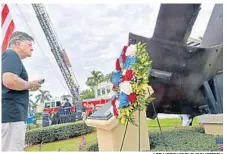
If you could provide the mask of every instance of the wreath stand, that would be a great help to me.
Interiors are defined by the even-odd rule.
[[[88,126],[96,128],[97,136],[99,151],[150,151],[150,146],[148,128],[146,115],[146,111],[140,111],[138,110],[133,113],[135,118],[135,121],[138,125],[138,127],[133,125],[129,123],[127,121],[125,125],[120,124],[119,120],[115,117],[113,116],[109,119],[108,120],[88,119],[87,118],[86,123]],[[153,92],[152,90],[151,94],[149,90],[149,94],[148,98]]]
[[[107,120],[88,119],[87,118],[86,123],[88,126],[96,128],[97,136],[99,151],[139,151],[137,150],[144,151],[149,151],[150,149],[149,137],[146,116],[146,112],[144,111],[138,112],[140,111],[135,111],[134,114],[135,120],[137,124],[139,122],[140,127],[135,126],[127,122],[125,125],[120,124],[119,120],[114,117],[114,116]],[[139,115],[140,119],[139,121],[138,117]]]

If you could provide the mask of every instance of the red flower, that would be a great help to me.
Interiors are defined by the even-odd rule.
[[[111,104],[112,103],[113,108],[113,112],[114,116],[118,116],[118,111],[116,107],[116,102],[117,98],[116,97],[112,100]]]
[[[112,90],[115,91],[116,90],[116,86],[114,85],[113,84]]]
[[[132,94],[128,95],[128,99],[132,104],[135,103],[137,98],[136,97],[136,93],[130,93]]]
[[[122,54],[122,62],[124,63],[126,59],[126,55],[124,54]]]
[[[114,116],[118,116],[118,110],[115,108],[117,107],[113,108],[113,110]]]
[[[124,46],[123,49],[123,54],[125,54],[128,46]]]
[[[126,59],[126,55],[125,54],[128,46],[124,46],[123,48],[122,55],[122,62],[124,63]]]
[[[123,77],[122,75],[121,82],[126,81],[131,81],[132,77],[133,77],[133,73],[132,69],[128,69],[126,72],[126,73]]]
[[[126,80],[125,76],[122,76],[121,81],[122,82],[124,82]]]
[[[116,61],[116,70],[119,71],[121,69],[120,64],[120,62],[118,58]]]
[[[125,80],[128,81],[130,81],[131,80],[133,76],[133,72],[132,69],[128,69],[126,72],[125,76]]]

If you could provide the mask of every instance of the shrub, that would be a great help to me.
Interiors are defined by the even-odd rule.
[[[36,113],[36,120],[41,120],[41,117],[42,113]]]
[[[165,131],[163,132],[163,136],[158,132],[151,132],[149,136],[150,136],[150,141],[151,151],[220,151],[217,145],[216,144],[216,139],[215,141],[216,136],[210,135],[204,133],[204,128],[200,127],[191,127],[189,128],[185,128]],[[98,151],[98,143],[94,143],[88,147],[87,150],[90,151]]]
[[[203,133],[205,133],[205,129],[202,127],[190,127],[194,129],[190,129],[196,132]]]
[[[98,144],[99,143],[93,143],[93,144],[87,147],[87,151],[99,151]]]
[[[219,149],[216,144],[215,138],[217,138],[215,136],[206,134],[204,133],[204,129],[200,127],[191,128],[174,130],[168,131],[163,132],[163,136],[158,132],[154,132],[150,133],[150,139],[151,151],[219,151]]]
[[[27,131],[26,134],[25,143],[31,145],[35,144],[52,142],[54,141],[66,139],[73,137],[81,136],[82,135],[93,132],[94,130],[93,128],[89,127],[83,122],[78,122],[74,123],[70,123],[54,125],[48,127],[40,128],[35,129]]]

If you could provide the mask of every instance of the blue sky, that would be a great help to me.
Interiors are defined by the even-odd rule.
[[[114,64],[115,60],[119,55],[123,46],[127,41],[128,33],[131,32],[147,37],[151,37],[152,36],[160,4],[156,3],[140,4],[80,4],[67,3],[63,4],[44,4],[49,15],[54,28],[61,44],[66,51],[72,64],[72,69],[77,79],[82,90],[86,88],[85,82],[87,78],[92,70],[97,70],[101,71],[105,74],[111,72],[114,68]],[[9,6],[16,28],[15,30],[23,31],[28,33],[35,37],[36,41],[32,58],[24,60],[25,68],[26,66],[30,79],[46,78],[46,81],[42,88],[50,91],[53,96],[58,96],[69,93],[65,82],[51,51],[47,41],[37,19],[31,4],[18,4],[18,5],[11,3]],[[203,36],[210,16],[214,6],[214,4],[203,4],[200,12],[192,31],[191,37],[196,38]]]

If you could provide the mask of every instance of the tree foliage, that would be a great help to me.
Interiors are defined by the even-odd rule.
[[[42,104],[46,101],[49,101],[52,97],[49,91],[45,90],[40,90],[42,89],[39,90],[40,94],[36,95],[35,99],[36,97],[36,103],[39,104],[39,103]]]

